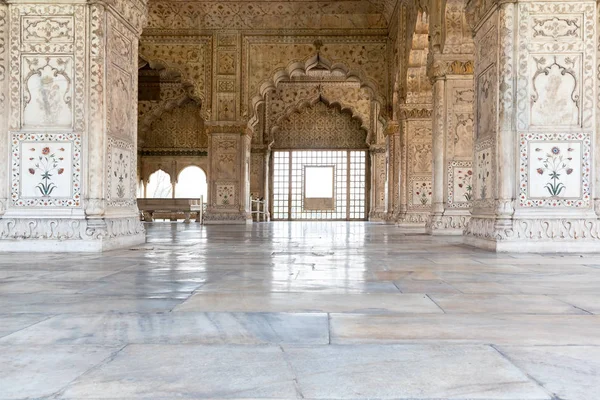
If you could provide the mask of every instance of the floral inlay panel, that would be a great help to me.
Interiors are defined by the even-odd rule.
[[[473,175],[472,162],[468,161],[454,161],[448,164],[448,199],[447,197],[448,206],[452,208],[469,208],[473,195]]]
[[[424,180],[416,179],[411,182],[410,189],[410,197],[412,200],[411,208],[418,209],[428,209],[432,202],[432,184],[431,180]]]
[[[556,134],[521,134],[520,143],[521,156],[520,161],[520,205],[524,207],[584,207],[589,206],[591,193],[590,186],[590,139],[588,134],[580,133],[574,133]]]
[[[80,135],[74,134],[12,134],[12,177],[11,198],[13,206],[24,207],[79,207],[81,200],[81,140]]]
[[[133,162],[134,158],[133,150],[134,146],[127,142],[113,139],[109,137],[108,141],[107,158],[107,203],[109,206],[118,207],[132,206],[135,204],[136,182],[135,177],[136,171],[136,167]]]
[[[235,196],[236,186],[235,184],[216,184],[216,206],[231,206],[236,204],[236,200]]]

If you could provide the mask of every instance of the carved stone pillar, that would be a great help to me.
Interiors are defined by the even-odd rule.
[[[474,202],[472,216],[465,233],[468,244],[499,251],[565,252],[600,251],[600,223],[593,207],[594,185],[592,167],[598,154],[592,150],[596,140],[597,90],[597,22],[596,1],[529,2],[505,2],[473,0],[468,5],[468,15],[475,32],[476,56],[475,70],[476,116],[475,131]]]
[[[8,135],[8,111],[7,113],[9,87],[8,82],[9,61],[10,57],[7,45],[9,42],[9,6],[5,3],[0,1],[0,43],[4,43],[0,48],[0,132],[3,132],[6,136],[0,140],[0,153],[2,160],[6,156],[10,154],[10,139]],[[10,182],[10,172],[8,162],[0,162],[0,219],[5,212],[9,202]]]
[[[427,232],[434,235],[461,235],[470,217],[470,201],[472,193],[473,115],[473,63],[469,60],[453,60],[457,55],[444,55],[437,53],[433,55],[430,70],[433,82],[434,111],[433,116],[433,209],[427,224]]]
[[[369,221],[378,222],[387,221],[387,154],[386,147],[381,145],[371,145],[370,149],[371,167],[371,196],[369,217]]]
[[[9,1],[0,7],[0,35],[4,35],[1,57],[9,57],[10,63],[4,61],[6,82],[2,81],[2,122],[6,136],[0,149],[10,161],[9,173],[4,175],[0,198],[8,197],[5,214],[0,222],[0,250],[21,251],[99,251],[136,244],[145,241],[145,233],[139,218],[136,200],[138,39],[146,17],[146,0],[100,0],[92,2],[66,0],[59,2],[45,2]]]
[[[391,222],[395,222],[399,214],[400,192],[400,178],[399,180],[400,162],[401,157],[400,154],[400,125],[395,121],[390,121],[386,128],[386,132],[388,152],[388,215],[387,220]]]
[[[269,190],[269,177],[270,155],[270,151],[267,146],[262,145],[258,146],[253,144],[251,151],[250,183],[251,197],[264,199],[267,212],[267,221],[270,218],[268,210],[269,201],[268,201],[270,193]]]
[[[400,182],[400,204],[397,225],[405,232],[411,232],[424,233],[427,220],[431,212],[432,192],[432,125],[431,118],[432,114],[431,105],[424,104],[417,108],[411,104],[406,104],[401,106],[400,114],[401,130]]]
[[[206,215],[204,220],[206,224],[240,224],[251,223],[250,196],[250,160],[251,156],[250,147],[251,136],[247,134],[247,123],[236,124],[228,122],[207,122],[209,167],[208,178],[208,203]]]

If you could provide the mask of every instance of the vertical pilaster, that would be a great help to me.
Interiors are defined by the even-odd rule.
[[[400,187],[400,203],[397,224],[404,232],[411,232],[424,233],[426,223],[431,212],[432,202],[432,115],[431,104],[416,105],[406,104],[401,106],[400,115],[401,138]]]
[[[371,145],[370,149],[371,167],[371,206],[369,214],[369,220],[375,222],[382,222],[387,220],[387,150],[385,145]]]
[[[470,217],[470,202],[472,194],[473,120],[473,64],[471,60],[456,60],[457,54],[446,55],[437,53],[433,55],[430,72],[433,82],[434,106],[433,123],[433,209],[427,224],[427,232],[434,235],[461,235]],[[469,54],[462,57],[468,58]]]
[[[208,152],[209,158],[208,189],[209,193],[207,211],[204,220],[206,224],[244,224],[252,221],[250,206],[250,160],[251,156],[250,147],[251,136],[247,134],[247,125],[243,123],[236,124],[225,122],[211,122],[206,124],[208,136]]]
[[[4,2],[0,2],[0,98],[0,131],[6,135],[0,139],[0,154],[2,158],[10,154],[10,139],[7,134],[8,130],[8,92],[9,54],[8,50],[9,36],[9,6]],[[10,176],[8,163],[5,159],[0,165],[0,219],[8,207],[9,198]]]

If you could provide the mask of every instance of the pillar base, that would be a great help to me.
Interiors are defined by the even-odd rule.
[[[426,213],[407,212],[400,215],[397,221],[396,220],[396,225],[402,233],[412,233],[421,234],[426,233],[426,224],[429,213]]]
[[[427,221],[426,228],[427,233],[431,235],[448,236],[459,236],[463,234],[463,232],[467,225],[471,215],[459,214],[456,215],[451,215],[431,216]]]
[[[388,218],[388,213],[384,211],[371,211],[369,214],[369,222],[387,222]]]
[[[465,231],[465,244],[496,252],[537,253],[600,253],[600,220],[593,218],[555,218],[533,219],[515,219],[503,224],[495,218],[472,217]]]
[[[243,212],[221,212],[207,211],[205,214],[203,223],[206,225],[228,224],[232,225],[236,225],[251,224],[253,223],[251,214]]]
[[[13,218],[4,216],[0,221],[0,252],[99,252],[134,246],[145,242],[145,230],[141,221],[136,217],[127,217],[96,219],[74,218]]]

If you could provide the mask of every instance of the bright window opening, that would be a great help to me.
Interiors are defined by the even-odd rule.
[[[172,198],[172,189],[173,191],[170,175],[161,170],[159,170],[150,175],[146,190],[146,198]]]
[[[334,178],[335,168],[332,166],[305,166],[305,198],[332,198],[334,194]]]
[[[200,168],[193,165],[182,170],[179,175],[175,190],[175,198],[186,198],[197,199],[202,197],[205,203],[207,199],[207,178],[205,172]]]

